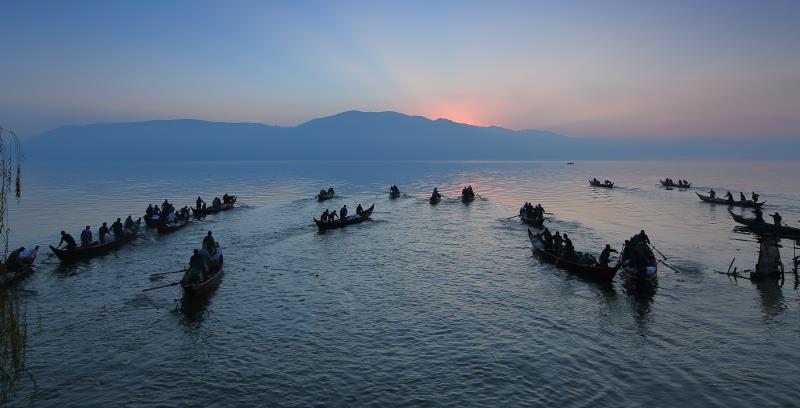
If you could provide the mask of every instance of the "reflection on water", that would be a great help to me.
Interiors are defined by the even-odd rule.
[[[24,372],[25,360],[25,355],[27,347],[27,322],[24,304],[5,288],[0,288],[0,403],[4,403],[10,400],[14,395],[16,386]]]
[[[145,238],[101,257],[64,267],[40,254],[39,270],[23,284],[39,293],[33,299],[42,316],[36,332],[3,329],[3,348],[15,336],[18,359],[3,359],[3,367],[23,367],[38,383],[15,380],[10,404],[70,405],[78,394],[82,405],[104,406],[124,395],[123,404],[135,406],[207,405],[256,406],[455,406],[530,405],[542,401],[564,406],[793,406],[800,396],[793,379],[800,373],[800,349],[794,346],[800,327],[800,305],[793,287],[734,285],[712,269],[725,269],[734,255],[740,265],[754,265],[759,248],[754,236],[737,233],[726,209],[700,202],[693,193],[702,189],[759,191],[772,211],[777,210],[789,221],[800,220],[800,166],[794,163],[578,162],[572,166],[554,162],[478,163],[395,162],[391,163],[169,163],[53,166],[31,163],[26,198],[12,212],[12,245],[55,244],[61,229],[76,233],[84,226],[142,213],[147,204],[169,199],[180,206],[229,191],[250,206],[208,217],[166,237],[149,230]],[[526,226],[513,217],[524,201],[545,206],[550,230],[569,234],[577,250],[598,254],[606,243],[619,250],[623,241],[643,228],[674,269],[660,268],[657,288],[631,290],[618,278],[606,286],[586,281],[540,261],[531,253]],[[179,270],[210,229],[225,250],[225,278],[208,299],[181,301],[178,287],[141,292],[147,288],[169,283],[175,274],[151,283],[151,273]],[[374,221],[320,234],[311,220],[325,210],[375,204]],[[665,176],[690,179],[699,188],[667,190],[656,185]],[[600,174],[617,182],[612,190],[589,188],[585,179]],[[466,206],[457,199],[463,187],[471,184],[482,197]],[[313,197],[322,187],[333,186],[341,196],[320,204]],[[447,198],[434,207],[425,200],[435,185]],[[396,183],[408,198],[390,200],[386,188]],[[32,313],[14,304],[15,322],[30,320]]]

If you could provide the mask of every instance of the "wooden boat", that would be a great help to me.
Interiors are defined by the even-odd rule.
[[[33,264],[38,254],[38,245],[29,257],[19,257],[20,264],[18,268],[9,271],[6,264],[0,264],[0,287],[9,287],[22,280],[34,272]]]
[[[611,282],[616,274],[620,267],[619,263],[612,267],[605,267],[597,265],[587,265],[581,264],[562,258],[557,255],[552,253],[537,245],[538,241],[537,236],[529,228],[528,234],[532,244],[532,252],[536,255],[543,261],[558,267],[582,277],[586,279],[602,282]]]
[[[673,182],[669,182],[662,180],[659,179],[659,181],[663,187],[668,187],[685,188],[689,188],[691,187],[691,183],[681,184],[677,184]]]
[[[766,222],[762,220],[760,221],[754,218],[750,218],[735,214],[729,209],[727,210],[736,222],[743,225],[754,232],[759,233],[765,233],[776,234],[782,237],[792,238],[796,238],[800,237],[800,228],[792,227],[783,225],[777,226]]]
[[[526,224],[527,224],[535,228],[539,229],[543,227],[544,219],[543,217],[539,218],[528,218],[526,214],[522,213],[520,215],[520,220]]]
[[[335,192],[329,192],[331,193],[326,192],[325,194],[317,194],[316,198],[317,198],[318,201],[323,201],[334,198],[335,196]]]
[[[87,259],[104,254],[110,251],[115,250],[134,240],[138,237],[138,233],[125,233],[122,237],[101,244],[97,241],[93,242],[89,247],[77,247],[71,250],[57,248],[49,246],[52,252],[63,262],[73,262],[83,259]],[[140,224],[139,220],[136,225]]]
[[[187,220],[175,222],[176,223],[159,224],[157,228],[159,234],[169,234],[174,232],[190,224],[188,218]]]
[[[475,195],[471,195],[463,196],[462,194],[461,201],[465,203],[469,203],[475,200]]]
[[[367,209],[363,210],[361,214],[355,214],[347,216],[344,220],[338,219],[334,221],[322,222],[314,218],[314,221],[318,227],[320,232],[330,229],[342,228],[349,225],[363,222],[370,218],[372,213],[374,209],[374,203],[372,206]]]
[[[607,184],[603,182],[597,181],[595,184],[594,180],[589,180],[589,182],[590,186],[594,187],[613,188],[614,183],[612,182],[610,182]]]
[[[754,202],[751,200],[729,201],[727,199],[723,198],[706,196],[696,192],[696,194],[702,201],[717,204],[722,204],[732,206],[744,207],[749,208],[755,208],[763,206],[766,202],[766,201],[758,203]]]
[[[428,200],[431,205],[435,205],[439,203],[442,199],[441,195],[435,196],[432,195]]]
[[[198,219],[207,215],[214,214],[220,212],[229,210],[235,207],[236,197],[234,197],[232,201],[226,204],[224,203],[217,207],[207,207],[203,210],[194,208],[195,207],[190,207],[194,216]]]
[[[210,271],[207,279],[199,283],[187,283],[185,275],[181,282],[181,286],[183,290],[183,297],[201,297],[209,294],[219,283],[223,274],[224,258],[222,262],[216,268],[212,267]]]
[[[401,196],[401,192],[398,190],[396,191],[390,191],[389,193],[389,197],[393,199],[399,198]]]

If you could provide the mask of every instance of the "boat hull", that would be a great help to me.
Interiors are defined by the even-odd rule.
[[[729,201],[722,198],[706,196],[696,192],[695,193],[702,201],[715,204],[720,204],[724,205],[741,207],[748,208],[759,208],[763,206],[766,202],[755,203],[751,200],[735,201]]]
[[[334,229],[343,228],[349,225],[361,223],[369,219],[374,209],[374,203],[372,206],[365,210],[359,215],[352,217],[348,217],[344,220],[339,220],[328,222],[322,222],[316,219],[314,221],[318,228],[320,232],[322,232],[330,229]]]

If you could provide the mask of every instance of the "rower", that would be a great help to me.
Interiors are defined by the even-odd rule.
[[[356,210],[356,214],[359,215],[361,215],[363,211],[362,205],[359,203],[357,206]]]
[[[221,201],[219,197],[215,197],[212,201],[212,207],[215,208],[219,208],[221,205]]]
[[[756,222],[764,222],[763,215],[763,213],[760,208],[756,208],[751,212],[755,215],[756,219],[755,217]]]
[[[543,235],[545,248],[548,251],[553,249],[553,236],[548,228],[545,227],[545,228],[542,234]]]
[[[117,218],[115,222],[111,225],[111,230],[114,234],[115,239],[120,239],[123,235],[123,226],[120,218]]]
[[[689,184],[689,182],[688,181],[684,179],[683,182],[684,186],[688,186]]]
[[[21,247],[12,251],[8,256],[5,261],[6,269],[9,271],[14,271],[18,269],[22,266],[20,259],[21,258],[20,254],[25,251],[25,247]]]
[[[644,230],[641,230],[639,234],[636,236],[636,240],[640,241],[649,245],[650,244],[650,240]]]
[[[327,191],[327,193],[333,195],[334,193],[334,189],[332,187],[328,187],[330,188]]]
[[[713,189],[712,187],[708,193],[710,197],[711,198],[715,198],[716,194],[716,193]]]
[[[162,211],[169,208],[170,205],[167,199],[165,199],[161,206],[162,210]]]
[[[780,214],[776,211],[774,214],[770,214],[774,221],[774,225],[778,227],[780,227],[781,226],[782,218]]]
[[[732,193],[729,191],[728,191],[725,197],[726,197],[727,201],[732,203],[734,200]]]
[[[149,204],[145,212],[145,215],[149,218],[151,218],[153,214],[153,208],[152,204]]]
[[[133,227],[134,223],[130,214],[126,219],[124,225],[124,229],[127,230],[131,231]]]
[[[758,202],[759,194],[755,193],[757,192],[752,192],[751,194],[753,203],[757,203]]]
[[[633,249],[630,240],[626,240],[623,245],[623,248],[621,256],[621,260],[628,260],[631,255]]]
[[[563,240],[562,236],[561,236],[559,231],[557,231],[555,235],[553,237],[553,249],[556,254],[560,253],[562,248]]]
[[[211,231],[208,231],[207,236],[203,238],[202,247],[205,249],[210,253],[211,252],[215,249],[216,245]]]
[[[66,249],[68,250],[72,250],[76,248],[76,243],[73,237],[69,234],[62,230],[61,233],[61,239],[57,247],[58,248],[59,247],[64,243],[66,243]]]
[[[100,244],[105,243],[105,239],[106,237],[110,232],[106,222],[103,222],[101,227],[100,227],[98,232],[99,236]]]
[[[86,226],[86,227],[82,232],[80,236],[81,242],[81,246],[83,247],[87,247],[91,245],[92,239],[92,233],[90,227],[91,226]]]
[[[747,199],[743,192],[740,192],[740,201],[744,201],[743,202],[747,201]]]
[[[604,249],[601,252],[598,263],[601,267],[608,267],[609,263],[609,260],[611,253],[618,253],[618,252],[610,247],[610,244],[606,244]]]
[[[224,204],[228,204],[230,200],[230,196],[226,193],[225,192],[222,199]]]
[[[610,186],[612,183],[611,181],[606,179],[604,182],[604,183],[606,186]]]
[[[571,240],[569,239],[568,234],[565,233],[563,237],[564,246],[561,257],[565,258],[570,259],[574,257],[574,247]]]
[[[326,208],[322,214],[321,213],[320,220],[322,222],[327,222],[329,214],[329,210]]]
[[[321,197],[325,196],[326,192],[324,189],[321,189],[318,195],[320,197]]]
[[[186,274],[186,281],[189,283],[200,283],[204,281],[207,273],[206,268],[206,264],[204,258],[197,249],[195,249],[191,258],[189,262],[189,268]]]
[[[340,220],[345,220],[347,216],[348,211],[346,205],[343,205],[339,212],[339,216]]]

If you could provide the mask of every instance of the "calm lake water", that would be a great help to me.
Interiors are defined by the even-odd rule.
[[[134,163],[88,165],[27,163],[23,201],[11,211],[11,245],[43,245],[37,271],[10,294],[1,294],[3,398],[9,406],[201,406],[532,406],[795,406],[800,397],[797,379],[800,374],[800,295],[789,275],[783,287],[736,282],[712,270],[725,270],[734,256],[739,270],[753,268],[758,250],[755,237],[737,232],[725,207],[699,202],[694,191],[758,190],[768,203],[764,212],[779,211],[791,226],[800,219],[800,163],[580,162],[568,167],[563,162],[395,163]],[[617,279],[610,287],[591,283],[544,264],[532,256],[525,226],[512,217],[524,201],[542,204],[550,213],[549,229],[569,233],[577,249],[598,252],[606,242],[619,249],[623,240],[643,228],[678,273],[661,266],[657,289],[647,293],[629,293]],[[169,199],[179,206],[190,205],[198,194],[206,197],[234,193],[250,206],[209,217],[167,237],[148,231],[145,238],[106,256],[70,266],[59,265],[46,249],[64,228],[77,237],[81,228],[133,214],[140,217],[147,204]],[[149,274],[181,269],[209,229],[225,248],[225,277],[207,304],[182,307],[177,286],[143,293],[146,288],[175,281],[178,274],[151,283]],[[319,235],[311,220],[327,208],[354,207],[375,203],[374,221]],[[467,205],[450,198],[432,207],[424,201],[434,186],[454,199],[468,183],[484,198]],[[659,177],[688,178],[697,188],[669,191],[657,186]],[[319,188],[333,186],[340,196],[322,204],[312,198]],[[587,187],[587,178],[613,179],[619,187],[609,190]],[[386,190],[396,183],[408,197],[390,201]],[[795,243],[783,240],[782,256],[788,267]]]

